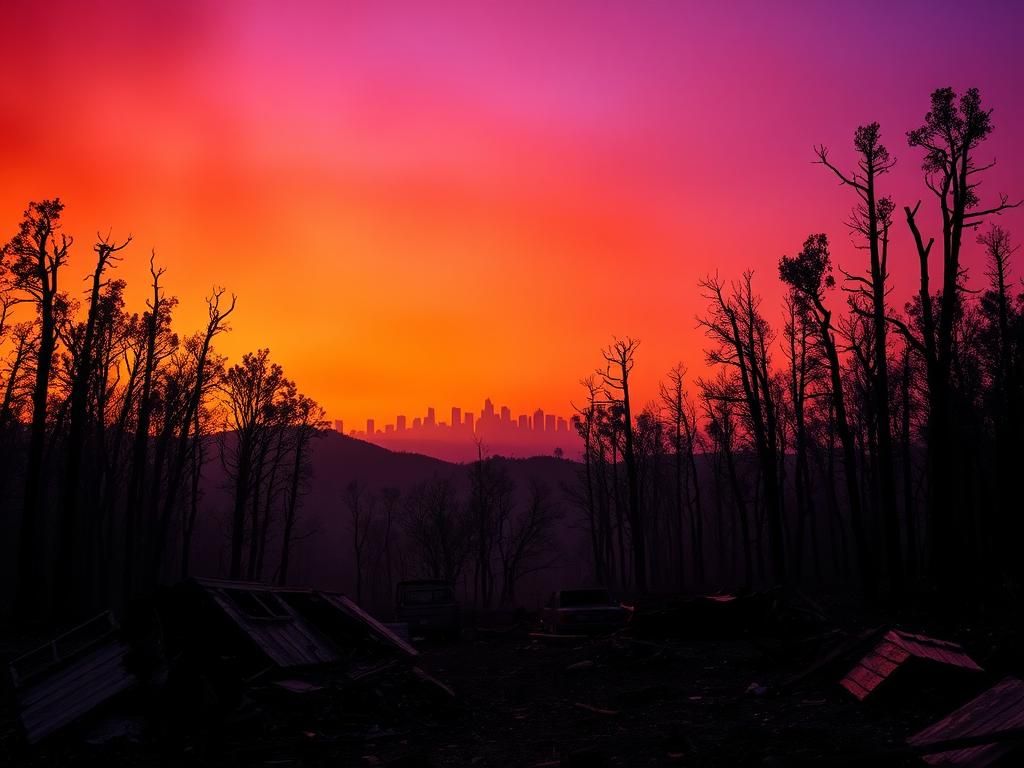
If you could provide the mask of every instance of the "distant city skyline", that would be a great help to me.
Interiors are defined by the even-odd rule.
[[[405,435],[415,438],[422,437],[437,439],[464,437],[520,438],[555,437],[568,437],[577,435],[574,425],[578,417],[547,413],[541,408],[514,416],[510,407],[501,404],[496,410],[494,401],[488,396],[479,412],[464,409],[460,406],[450,406],[448,419],[438,420],[436,406],[426,406],[424,414],[413,416],[410,422],[407,414],[396,414],[393,421],[381,423],[374,417],[367,418],[364,424],[355,427],[350,421],[347,430],[345,419],[337,418],[333,420],[334,430],[352,437],[367,439],[375,437],[399,438]]]

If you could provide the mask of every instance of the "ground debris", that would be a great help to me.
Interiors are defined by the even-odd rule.
[[[710,638],[669,626],[664,632],[638,625],[607,635],[527,635],[526,628],[467,636],[455,644],[427,644],[414,656],[352,612],[298,590],[298,596],[259,597],[261,606],[282,615],[262,618],[264,623],[287,623],[293,610],[319,646],[295,651],[273,647],[295,627],[250,631],[195,587],[174,595],[184,613],[159,607],[160,653],[167,660],[163,673],[142,675],[136,692],[125,692],[139,711],[103,710],[104,727],[68,729],[62,738],[46,738],[32,750],[38,765],[121,765],[428,766],[433,768],[557,766],[915,765],[928,746],[908,744],[906,738],[953,709],[928,700],[916,708],[867,706],[839,688],[836,681],[890,630],[821,627],[813,617],[790,619],[784,596],[756,597],[735,635]],[[293,664],[293,654],[327,653],[330,659],[317,664]],[[747,598],[715,596],[713,612]],[[687,601],[665,598],[661,605]]]
[[[616,716],[621,713],[617,710],[597,707],[586,703],[577,702],[573,705],[578,709],[592,713],[607,716]]]

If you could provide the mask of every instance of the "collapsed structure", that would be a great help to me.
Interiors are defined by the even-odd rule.
[[[18,725],[25,743],[33,745],[71,728],[86,741],[106,738],[111,729],[102,725],[103,718],[125,721],[144,710],[149,721],[160,721],[159,733],[175,732],[181,742],[210,744],[238,756],[255,741],[241,732],[212,733],[212,723],[234,722],[237,728],[279,729],[278,741],[301,739],[328,750],[342,749],[333,739],[313,739],[315,722],[329,715],[336,727],[346,716],[358,718],[414,697],[435,708],[438,700],[454,700],[454,691],[415,664],[419,651],[342,594],[312,589],[281,588],[259,583],[196,578],[175,586],[133,614],[129,633],[107,611],[9,663]],[[254,707],[264,713],[254,720]]]
[[[861,702],[896,676],[906,677],[919,672],[923,675],[938,671],[951,676],[966,672],[981,672],[982,668],[967,654],[961,646],[955,643],[893,629],[885,633],[842,679],[839,684]]]

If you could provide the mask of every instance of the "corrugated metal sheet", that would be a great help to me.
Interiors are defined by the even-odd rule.
[[[985,736],[1007,730],[1024,728],[1024,681],[1014,678],[1007,678],[941,720],[924,729],[907,740],[911,746],[923,747],[960,738]],[[1004,742],[987,744],[927,755],[923,758],[928,764],[936,766],[955,766],[959,768],[986,768],[995,764],[1008,755],[1016,745]]]
[[[204,588],[226,615],[248,635],[272,662],[281,667],[290,667],[328,663],[340,660],[339,650],[329,638],[312,626],[283,601],[278,601],[281,615],[269,616],[259,616],[250,614],[235,596],[236,592],[263,593],[274,593],[270,587],[249,583],[202,579],[196,579],[197,583]]]
[[[413,646],[382,623],[366,612],[346,596],[334,593],[320,593],[330,604],[347,615],[364,624],[371,633],[379,639],[410,657],[418,657],[418,652]]]
[[[841,685],[859,700],[863,700],[907,661],[915,658],[980,672],[982,668],[973,661],[959,644],[891,629],[876,644],[841,681]]]
[[[980,666],[958,644],[924,636],[893,630],[885,636],[898,643],[914,656],[977,671],[982,671]]]
[[[138,679],[124,666],[124,659],[130,649],[116,637],[114,623],[106,616],[102,616],[82,627],[100,623],[99,619],[110,628],[105,636],[97,637],[68,656],[62,658],[55,650],[61,647],[62,639],[74,635],[78,630],[58,638],[48,646],[52,654],[52,664],[26,672],[24,661],[47,655],[40,648],[12,663],[12,668],[16,670],[21,663],[21,672],[16,677],[16,698],[19,717],[29,742],[35,743],[78,719],[119,693],[133,687]]]

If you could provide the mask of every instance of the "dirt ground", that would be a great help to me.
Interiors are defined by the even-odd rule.
[[[837,682],[851,665],[844,660],[827,668],[813,666],[862,632],[865,625],[841,630],[832,625],[791,629],[788,619],[765,632],[732,628],[718,638],[641,631],[638,624],[610,636],[589,638],[541,636],[531,622],[499,629],[467,629],[457,643],[420,644],[420,657],[339,687],[328,686],[314,693],[294,693],[269,682],[254,682],[236,706],[209,698],[203,686],[118,700],[110,725],[125,732],[116,738],[96,738],[96,717],[34,748],[9,753],[9,764],[39,766],[90,765],[123,766],[375,766],[397,768],[600,768],[604,766],[923,766],[907,749],[905,739],[967,700],[943,701],[942,675],[926,669],[924,681],[891,680],[891,694],[859,702]],[[994,656],[978,658],[988,671],[971,684],[979,686],[1008,668]],[[995,646],[990,638],[952,634],[970,650]]]
[[[857,702],[834,681],[814,681],[777,694],[773,685],[801,665],[785,663],[750,640],[645,643],[624,638],[548,641],[532,639],[524,632],[425,649],[424,662],[458,692],[462,703],[455,719],[425,734],[436,766],[541,766],[545,765],[700,766],[876,764],[886,754],[891,765],[920,764],[898,754],[906,736],[930,717],[927,713],[909,713],[890,706],[882,709]]]

